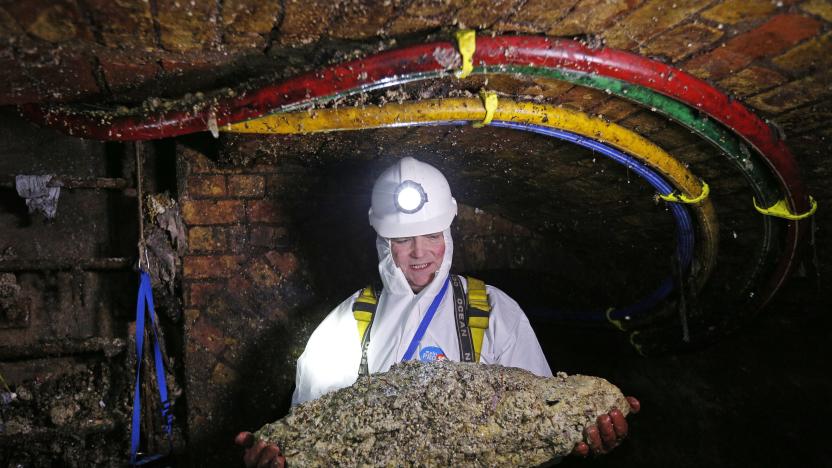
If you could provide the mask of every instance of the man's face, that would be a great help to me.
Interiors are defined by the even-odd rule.
[[[392,255],[395,263],[402,271],[413,291],[417,293],[430,283],[441,264],[445,250],[444,236],[442,232],[432,234],[401,238],[390,238]]]

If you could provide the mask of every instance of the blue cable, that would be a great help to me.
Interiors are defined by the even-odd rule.
[[[499,127],[531,132],[564,140],[592,150],[617,162],[626,166],[648,182],[662,195],[671,195],[675,189],[660,175],[637,159],[612,147],[587,137],[563,130],[531,124],[497,120],[493,120],[489,125],[495,127]],[[670,208],[676,222],[677,242],[676,253],[682,271],[686,271],[692,262],[695,236],[693,222],[687,208],[677,203],[671,203]],[[617,320],[635,317],[650,311],[673,291],[674,285],[673,276],[664,279],[654,291],[640,301],[622,308],[617,308],[610,313],[610,318]],[[527,315],[550,319],[585,321],[608,321],[606,311],[573,311],[549,308],[545,309],[526,309]],[[433,121],[399,125],[400,126],[437,126],[450,125],[465,126],[470,125],[470,121]]]

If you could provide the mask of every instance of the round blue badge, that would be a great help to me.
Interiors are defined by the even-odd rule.
[[[447,358],[444,352],[440,347],[436,346],[429,346],[421,349],[419,355],[419,360],[423,362],[432,362],[442,360],[446,360]]]

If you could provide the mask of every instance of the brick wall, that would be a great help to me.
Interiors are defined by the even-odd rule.
[[[195,448],[189,451],[198,460],[238,461],[230,442],[238,430],[251,430],[285,412],[289,401],[299,343],[293,342],[291,337],[309,335],[291,331],[290,318],[312,300],[308,276],[300,262],[296,246],[286,242],[287,230],[282,205],[267,187],[267,180],[279,176],[277,167],[262,166],[252,169],[222,169],[200,152],[181,146],[176,150],[183,169],[181,201],[183,218],[188,230],[188,251],[183,260],[185,359],[190,439]]]

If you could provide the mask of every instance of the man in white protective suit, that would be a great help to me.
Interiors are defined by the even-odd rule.
[[[430,165],[407,156],[383,172],[373,186],[369,220],[377,234],[378,268],[382,284],[381,292],[369,287],[357,292],[336,307],[314,331],[297,363],[296,386],[292,399],[293,405],[317,398],[324,394],[353,384],[360,374],[385,372],[396,362],[414,359],[429,361],[440,359],[477,362],[522,368],[541,376],[552,376],[551,371],[530,323],[517,303],[501,290],[473,279],[450,274],[453,250],[450,226],[457,213],[457,204],[442,173]],[[598,418],[598,425],[586,429],[586,443],[582,442],[575,447],[576,454],[603,453],[615,447],[627,433],[627,421],[619,410]],[[248,432],[242,432],[234,439],[237,444],[246,447],[244,458],[245,466],[282,466],[285,462],[278,447],[258,441]],[[629,397],[631,412],[638,412],[639,402]],[[455,297],[463,297],[468,307],[462,311]],[[481,310],[475,308],[477,294],[482,297]],[[466,312],[483,317],[466,320]]]

